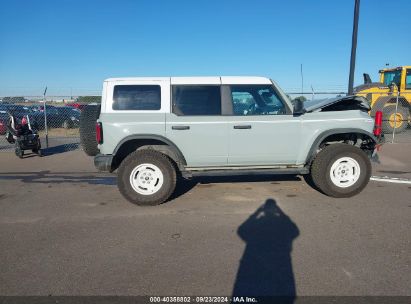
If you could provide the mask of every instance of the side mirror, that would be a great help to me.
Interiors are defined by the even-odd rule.
[[[301,115],[305,113],[304,103],[301,99],[297,99],[294,101],[294,105],[293,114],[296,115]]]

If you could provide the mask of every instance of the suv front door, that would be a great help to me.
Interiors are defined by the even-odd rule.
[[[171,113],[166,115],[166,136],[174,143],[178,146],[185,158],[188,167],[203,167],[222,166],[227,165],[228,151],[228,124],[225,117],[221,115],[221,89],[219,77],[207,77],[202,81],[196,80],[196,83],[190,83],[190,79],[185,80],[180,78],[175,79],[171,78],[172,92],[172,109]]]
[[[229,124],[229,151],[228,164],[232,166],[251,165],[265,165],[269,166],[276,165],[285,165],[296,164],[296,160],[298,152],[298,147],[301,137],[301,121],[299,117],[293,117],[289,108],[272,85],[257,85],[235,85],[223,86],[229,88],[230,101],[232,104],[232,115]]]

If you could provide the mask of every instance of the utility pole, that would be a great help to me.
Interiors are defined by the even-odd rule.
[[[304,85],[303,70],[303,64],[300,65],[301,82],[301,89],[302,95],[303,97],[304,89]]]
[[[355,0],[354,17],[353,27],[352,38],[351,57],[350,64],[349,85],[348,86],[348,95],[353,95],[354,74],[355,70],[356,53],[357,43],[358,28],[358,24],[360,5],[360,0]]]
[[[44,116],[44,124],[45,130],[46,144],[46,148],[48,148],[49,147],[48,136],[47,116],[46,101],[46,97],[47,87],[46,85],[43,95],[43,102],[44,112],[43,110]]]

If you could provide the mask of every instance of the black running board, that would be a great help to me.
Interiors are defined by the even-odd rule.
[[[256,175],[284,175],[288,174],[293,175],[301,175],[310,173],[308,167],[302,167],[300,168],[276,168],[254,169],[215,169],[209,170],[205,169],[203,170],[199,170],[183,171],[182,173],[183,177],[187,178],[199,176],[242,176],[247,175],[251,176]]]

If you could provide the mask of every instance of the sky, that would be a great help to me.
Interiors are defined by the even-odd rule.
[[[271,77],[286,91],[301,91],[300,65],[303,65],[304,91],[314,90],[347,91],[354,4],[354,0],[247,0],[115,0],[0,0],[0,96],[15,95],[41,95],[47,84],[49,94],[66,95],[95,94],[100,92],[103,80],[110,77],[157,76],[216,76],[251,75]],[[368,72],[374,81],[378,79],[378,70],[385,67],[387,63],[391,66],[411,65],[411,45],[409,20],[403,12],[411,11],[411,0],[361,0],[355,84],[362,83],[362,72]]]

